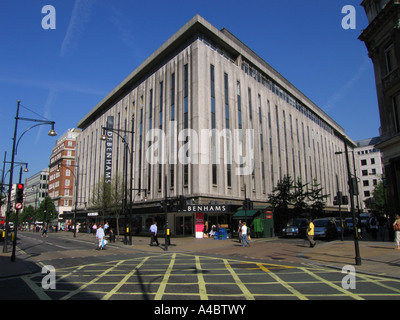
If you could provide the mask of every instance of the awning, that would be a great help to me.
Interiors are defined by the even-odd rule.
[[[237,211],[233,216],[233,219],[247,218],[251,218],[255,216],[260,210],[258,209],[256,210],[247,210],[247,212],[244,210]]]

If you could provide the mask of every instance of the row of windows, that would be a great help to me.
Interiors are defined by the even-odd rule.
[[[276,182],[274,175],[273,150],[272,137],[275,136],[277,140],[277,152],[279,164],[279,178],[283,177],[282,166],[283,161],[282,157],[281,146],[284,146],[284,154],[287,173],[291,172],[294,179],[297,176],[295,158],[294,123],[291,114],[286,115],[285,110],[281,110],[282,116],[282,121],[280,118],[280,112],[277,105],[275,107],[275,124],[283,123],[283,133],[282,133],[284,141],[281,141],[280,125],[276,125],[276,132],[272,133],[271,122],[271,112],[270,101],[267,99],[267,113],[269,141],[271,161],[270,170],[272,185]],[[301,124],[303,134],[302,138],[304,153],[304,164],[306,181],[310,177],[312,181],[317,175],[318,170],[320,179],[324,181],[327,186],[333,183],[329,174],[322,169],[322,163],[328,161],[332,162],[332,156],[330,157],[319,151],[330,149],[326,137],[324,138],[313,130],[307,125],[307,132],[305,132],[305,127],[303,121]],[[260,93],[258,95],[258,118],[260,130],[259,140],[260,144],[260,162],[262,190],[266,193],[265,165],[264,146],[264,137],[261,113],[262,106]],[[210,89],[211,107],[210,111],[211,121],[211,128],[215,129],[215,68],[211,63],[210,68]],[[225,125],[228,130],[230,128],[229,87],[229,77],[227,73],[224,74]],[[238,128],[242,130],[242,91],[240,81],[236,82],[236,95]],[[253,122],[255,118],[253,114],[252,95],[252,91],[249,87],[247,92],[250,127],[254,127]],[[297,133],[298,159],[301,160],[300,145],[299,121],[296,117],[295,122],[295,129]],[[217,166],[213,164],[212,173],[212,181],[213,185],[217,185]],[[227,186],[231,187],[231,167],[229,164],[226,168]],[[251,185],[253,190],[255,190],[255,171],[252,172],[251,179]],[[289,138],[291,141],[292,162],[289,158]],[[302,177],[302,165],[299,165],[299,176]],[[242,189],[244,186],[244,181],[242,176],[240,182]],[[314,159],[312,159],[311,147],[313,151]],[[318,168],[317,161],[320,165]],[[332,167],[332,163],[328,165]]]
[[[307,117],[329,133],[333,133],[332,128],[328,124],[312,111],[305,106],[288,92],[277,84],[263,73],[256,68],[251,66],[246,62],[242,62],[242,70],[251,77],[263,85],[278,96]]]

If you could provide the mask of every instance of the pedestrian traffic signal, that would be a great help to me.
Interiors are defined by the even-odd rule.
[[[16,194],[15,208],[18,210],[22,209],[23,198],[24,188],[24,184],[19,183],[18,185],[17,183]]]
[[[24,184],[19,183],[18,185],[17,183],[16,198],[16,203],[21,203],[22,205],[23,201],[24,185]]]

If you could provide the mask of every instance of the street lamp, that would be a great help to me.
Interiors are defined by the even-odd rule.
[[[128,152],[129,148],[126,137],[126,133],[130,133],[134,134],[134,132],[125,130],[117,129],[106,127],[101,127],[103,132],[100,138],[101,141],[107,141],[108,137],[107,138],[106,131],[108,131],[117,134],[121,139],[124,145],[123,168],[123,179],[124,193],[122,205],[122,211],[124,215],[125,219],[125,224],[124,241],[124,245],[131,244],[131,236],[128,243],[127,220],[128,220],[127,213],[127,178]],[[131,180],[132,178],[132,151],[131,153]],[[130,195],[130,202],[132,206],[132,189]],[[120,132],[124,132],[124,136],[120,136]],[[130,223],[129,221],[129,234],[130,232]]]
[[[42,125],[51,125],[51,129],[48,133],[49,136],[56,136],[57,134],[54,129],[55,122],[53,121],[34,119],[27,118],[23,118],[19,117],[20,101],[19,99],[17,102],[17,109],[16,113],[14,130],[11,160],[10,171],[9,184],[8,195],[6,216],[5,223],[5,238],[3,250],[4,253],[7,253],[8,247],[7,249],[9,223],[11,196],[11,188],[13,177],[14,166],[15,160],[15,156],[17,153],[17,146],[23,135],[31,129],[37,126]],[[37,122],[37,124],[29,128],[22,134],[18,140],[18,142],[16,141],[18,124],[19,119],[20,120],[33,122]]]
[[[347,142],[343,139],[344,140],[345,150],[344,152],[340,151],[335,153],[336,156],[345,152],[347,169],[348,179],[349,190],[350,196],[351,210],[353,222],[354,230],[354,235],[355,255],[356,255],[355,259],[356,265],[361,265],[361,258],[359,248],[357,232],[356,218],[355,215],[354,194],[354,188],[353,181],[351,176],[349,160]]]

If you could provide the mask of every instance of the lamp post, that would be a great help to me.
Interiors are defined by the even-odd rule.
[[[19,117],[20,100],[17,101],[17,106],[14,129],[12,150],[10,171],[9,184],[7,205],[7,209],[5,223],[5,238],[3,250],[4,253],[7,253],[7,243],[8,235],[9,223],[11,196],[11,187],[13,179],[13,173],[15,160],[15,156],[17,151],[18,144],[24,134],[31,129],[37,126],[42,125],[51,125],[51,129],[47,134],[52,137],[58,135],[54,129],[55,122],[53,121],[34,119],[27,118],[23,118]],[[17,135],[18,121],[20,120],[34,122],[39,123],[27,129],[19,138],[17,143],[16,139]]]
[[[127,212],[127,176],[128,154],[129,146],[126,137],[126,133],[130,133],[134,134],[134,132],[125,130],[110,128],[106,127],[102,127],[103,133],[100,138],[103,142],[107,140],[107,136],[104,132],[108,131],[112,132],[118,135],[121,139],[124,145],[123,168],[123,181],[124,191],[122,205],[122,211],[124,215],[125,221],[124,244],[127,245],[129,244],[128,239],[128,233],[130,233],[130,222],[129,225],[129,231],[127,221],[128,221]],[[130,202],[132,205],[132,191],[131,189],[130,198]],[[119,132],[123,132],[124,136],[120,136]],[[131,180],[132,178],[132,165],[131,167]],[[131,165],[132,163],[132,151],[131,153]]]
[[[349,191],[350,195],[351,211],[353,222],[354,234],[355,256],[355,264],[357,265],[361,265],[361,259],[358,240],[357,231],[355,212],[354,197],[354,188],[351,175],[350,168],[347,143],[344,139],[345,150],[344,152],[340,151],[339,152],[335,152],[335,155],[345,153],[348,178]]]

